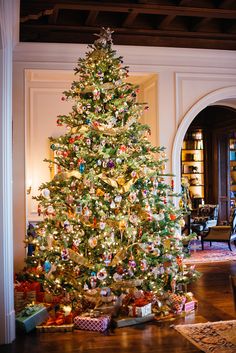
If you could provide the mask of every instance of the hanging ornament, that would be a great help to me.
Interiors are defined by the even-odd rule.
[[[121,232],[125,232],[123,231],[125,230],[127,226],[127,222],[125,220],[121,220],[120,222],[119,220],[119,229]]]
[[[96,191],[96,195],[99,196],[103,196],[105,192],[101,189],[99,187]]]
[[[102,165],[105,169],[107,166],[107,161],[105,160],[102,162]]]
[[[43,268],[40,262],[39,262],[37,267],[36,268],[36,273],[38,273],[38,274],[42,273],[43,269]]]
[[[96,89],[93,91],[93,99],[95,100],[99,100],[100,98],[100,91]]]
[[[61,257],[63,261],[68,261],[69,259],[69,253],[68,249],[64,248],[61,252]]]
[[[90,285],[92,289],[96,288],[97,284],[97,278],[94,276],[93,275],[90,279]]]
[[[84,113],[83,112],[83,106],[81,102],[78,102],[77,105],[77,112],[80,114]]]
[[[157,214],[153,214],[153,218],[157,221],[160,221],[164,219],[165,217],[165,216],[163,212],[161,212]]]
[[[137,199],[137,194],[135,192],[131,192],[128,197],[129,201],[132,203],[134,203]]]
[[[117,273],[116,271],[113,276],[114,281],[117,282],[121,281],[123,276],[122,275]]]
[[[44,263],[43,267],[45,272],[48,273],[51,269],[51,264],[47,259]]]
[[[132,224],[137,225],[139,220],[138,216],[135,214],[131,214],[129,218],[129,220]]]
[[[131,255],[128,263],[130,267],[135,268],[136,267],[136,263],[134,259],[133,255]]]
[[[91,139],[89,138],[86,139],[86,143],[89,147],[91,144]]]
[[[185,225],[185,221],[182,217],[179,221],[179,223],[180,227],[184,227]]]
[[[75,138],[74,137],[70,137],[72,138],[69,138],[69,144],[73,144],[75,142]]]
[[[61,118],[57,119],[57,126],[62,126],[63,125],[61,119],[59,119]]]
[[[142,259],[140,262],[140,265],[141,271],[146,271],[148,267],[147,260],[146,259]]]
[[[113,200],[110,204],[110,208],[113,209],[117,208],[116,207],[116,205],[114,201]]]
[[[97,274],[97,278],[101,281],[105,279],[107,276],[107,272],[105,268],[102,268]]]
[[[121,195],[117,195],[114,200],[116,203],[120,203],[122,200],[122,196]]]
[[[99,223],[99,226],[102,231],[103,230],[105,229],[106,225],[106,223],[102,221]]]
[[[41,216],[42,211],[41,206],[39,203],[37,209],[38,216]]]
[[[88,239],[88,243],[91,248],[95,248],[97,245],[97,238],[95,237],[91,237]]]
[[[102,165],[102,161],[101,160],[97,160],[97,165],[100,166]]]
[[[90,209],[89,211],[89,209],[86,205],[83,209],[83,213],[86,218],[89,218],[90,217],[92,213]]]
[[[122,163],[122,159],[120,158],[116,158],[116,162],[117,164],[121,164]]]
[[[79,166],[79,170],[82,174],[85,170],[85,164],[81,163]]]
[[[176,215],[175,214],[171,214],[169,215],[170,219],[170,220],[174,221],[176,219]]]
[[[81,242],[81,239],[75,239],[73,242],[72,249],[73,247],[73,250],[77,251],[79,246]]]
[[[142,190],[142,194],[145,199],[147,196],[147,192],[148,194],[147,190]]]
[[[104,256],[103,254],[103,259],[106,266],[107,266],[111,263],[112,255],[111,254],[107,255],[109,254],[105,254]]]
[[[48,206],[47,210],[46,211],[46,215],[51,216],[55,216],[55,211],[53,207],[54,206]]]
[[[44,189],[43,189],[41,193],[42,193],[42,196],[48,199],[50,196],[50,190],[46,188]]]
[[[110,168],[114,168],[115,165],[113,161],[111,160],[110,159],[107,163],[107,167]]]

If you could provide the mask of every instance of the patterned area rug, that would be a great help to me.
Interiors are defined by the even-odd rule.
[[[233,243],[231,245],[232,251],[229,250],[228,245],[227,243],[212,243],[212,247],[209,243],[204,243],[204,250],[201,250],[201,242],[197,240],[191,243],[190,248],[190,257],[187,258],[183,261],[187,264],[207,263],[212,262],[220,262],[231,261],[236,260],[236,248]]]
[[[236,353],[236,320],[231,320],[229,321],[225,321],[202,323],[198,324],[180,325],[176,325],[174,328],[192,343],[202,351],[206,353]]]

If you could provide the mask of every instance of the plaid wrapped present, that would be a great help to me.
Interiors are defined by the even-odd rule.
[[[19,282],[15,283],[14,288],[14,293],[15,309],[16,313],[17,313],[25,308],[27,304],[29,304],[36,301],[37,299],[37,293],[40,292],[40,283],[36,282],[32,282],[24,281],[23,282]]]
[[[174,312],[178,314],[182,312],[184,305],[186,301],[186,297],[184,295],[173,293],[169,293],[169,299],[171,306],[171,307]]]
[[[77,316],[74,319],[74,321],[75,327],[82,330],[94,331],[103,332],[108,328],[110,321],[110,316],[108,315],[106,315],[95,317],[90,316],[90,314],[83,314],[85,315]]]

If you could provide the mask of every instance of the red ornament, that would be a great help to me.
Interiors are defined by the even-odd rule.
[[[57,119],[57,126],[62,126],[63,125],[60,119]]]
[[[40,203],[38,206],[38,216],[40,216],[42,212]]]
[[[99,126],[99,122],[98,121],[94,121],[92,124],[92,126],[96,128],[97,127]]]
[[[76,141],[75,140],[74,138],[70,138],[69,141],[70,144],[72,144]]]
[[[121,151],[125,152],[127,148],[125,145],[121,145],[120,148]]]
[[[80,140],[83,136],[84,135],[79,135],[75,136],[76,141],[77,140]]]
[[[173,222],[176,218],[176,215],[174,214],[170,214],[170,218]]]

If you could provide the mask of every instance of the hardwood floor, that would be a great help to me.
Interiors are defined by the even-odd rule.
[[[192,291],[199,302],[198,309],[193,313],[188,314],[184,317],[179,317],[174,320],[161,322],[155,321],[145,324],[116,329],[108,334],[103,334],[95,332],[79,331],[75,331],[72,333],[38,333],[34,332],[24,335],[18,335],[13,344],[0,347],[0,353],[74,353],[129,353],[133,352],[138,353],[197,353],[201,352],[172,328],[174,324],[178,324],[236,319],[236,315],[234,310],[233,295],[230,287],[229,274],[236,274],[236,260],[235,262],[217,263],[206,264],[197,266],[202,275],[198,282],[189,287],[189,291]]]

